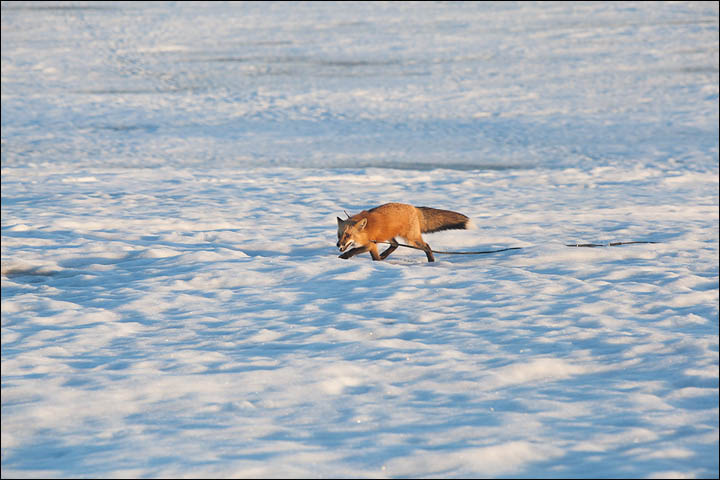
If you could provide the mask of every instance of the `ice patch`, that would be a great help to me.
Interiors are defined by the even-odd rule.
[[[410,475],[414,472],[424,472],[430,476],[438,475],[463,476],[468,472],[474,472],[478,475],[491,477],[520,471],[526,468],[529,463],[546,461],[563,455],[563,449],[546,444],[539,444],[527,442],[510,442],[502,444],[473,448],[463,448],[448,452],[439,452],[428,450],[421,450],[408,457],[394,459],[384,465],[384,472],[391,476],[405,477]]]
[[[603,370],[608,367],[574,365],[566,361],[555,358],[544,358],[534,360],[529,363],[521,363],[509,365],[498,369],[491,373],[493,379],[491,380],[492,384],[498,387],[521,383],[534,382],[547,382],[560,380],[575,376]]]
[[[84,177],[78,177],[64,178],[63,177],[62,182],[67,183],[87,183],[96,182],[98,181],[96,177],[92,176],[86,176]]]

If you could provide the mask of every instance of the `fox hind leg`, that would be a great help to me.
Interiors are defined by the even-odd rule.
[[[435,261],[434,256],[432,252],[431,248],[426,242],[424,250],[426,254],[428,261],[429,262],[433,262]]]
[[[433,253],[431,248],[428,244],[421,240],[417,241],[414,241],[415,245],[420,248],[424,251],[427,257],[428,262],[433,262],[435,261]]]

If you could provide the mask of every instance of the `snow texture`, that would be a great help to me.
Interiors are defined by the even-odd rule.
[[[718,6],[717,2],[379,3],[2,2],[2,477],[12,477],[519,477],[718,477]],[[521,249],[486,255],[436,255],[437,263],[427,263],[423,252],[401,248],[382,263],[365,254],[346,260],[337,258],[335,217],[393,201],[453,210],[473,217],[477,230],[440,232],[425,237],[435,250]],[[565,244],[656,241],[615,247],[577,248]]]

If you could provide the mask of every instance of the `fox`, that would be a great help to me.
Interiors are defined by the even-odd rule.
[[[460,213],[428,207],[416,207],[412,205],[400,203],[387,203],[354,215],[345,220],[337,217],[338,231],[338,239],[337,246],[342,253],[338,258],[347,259],[362,253],[369,252],[374,261],[384,260],[399,247],[396,237],[404,238],[408,243],[418,247],[425,252],[428,262],[436,261],[431,248],[423,239],[420,233],[430,233],[453,229],[470,229],[474,227],[470,218]],[[379,254],[377,242],[387,242],[391,245]]]

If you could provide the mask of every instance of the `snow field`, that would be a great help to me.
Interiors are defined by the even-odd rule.
[[[551,214],[536,205],[531,191],[515,194],[518,185],[539,189],[537,172],[389,172],[377,170],[323,174],[313,170],[263,170],[224,173],[223,178],[193,170],[134,172],[3,172],[4,188],[20,189],[30,175],[48,198],[14,196],[3,232],[3,286],[3,450],[16,453],[12,465],[22,465],[23,445],[33,445],[33,463],[11,473],[58,475],[72,471],[103,475],[114,461],[113,475],[324,476],[511,475],[531,471],[560,476],[582,474],[585,465],[601,461],[614,474],[667,473],[703,451],[709,462],[682,472],[700,476],[710,468],[717,430],[717,338],[706,333],[717,328],[717,207],[712,206],[714,180],[692,181],[694,197],[689,200],[685,181],[664,182],[666,206],[641,193],[660,179],[651,171],[630,182],[613,181],[607,171],[577,188],[571,169],[554,200],[562,205]],[[445,207],[449,198],[478,223],[478,230],[443,232],[426,236],[435,249],[481,249],[522,245],[522,250],[477,257],[439,255],[436,264],[428,264],[422,253],[400,249],[385,262],[372,262],[367,254],[346,261],[336,258],[334,216],[345,209],[353,213],[383,193],[393,202],[414,191],[419,203]],[[580,242],[650,239],[660,244],[588,249],[563,246],[570,233]],[[578,189],[603,193],[589,196],[587,207],[571,208]],[[631,190],[639,193],[620,208],[607,205]],[[349,184],[356,195],[352,202],[341,202]],[[40,437],[64,439],[60,444],[36,443]]]
[[[279,477],[530,477],[718,477],[718,11],[717,2],[481,2],[438,3],[2,2],[2,477]],[[337,258],[335,217],[392,201],[455,210],[473,217],[477,230],[442,232],[425,237],[435,250],[522,249],[481,256],[441,255],[429,265],[423,253],[400,248],[386,262],[372,262],[367,254],[346,261]],[[566,243],[659,242],[608,248],[573,248]]]

